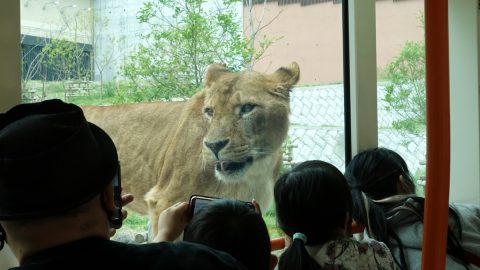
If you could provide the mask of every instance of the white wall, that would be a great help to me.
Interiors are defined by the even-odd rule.
[[[449,28],[450,80],[451,136],[451,168],[450,191],[450,201],[459,202],[480,202],[480,145],[479,74],[479,21],[478,0],[450,0],[449,5]]]
[[[376,33],[375,10],[375,0],[364,0],[360,1],[349,1],[349,32],[350,52],[351,118],[352,156],[361,151],[378,145],[377,103],[377,78],[376,73],[377,69],[376,56]]]
[[[71,41],[88,44],[92,44],[92,28],[93,20],[90,0],[22,0],[20,1],[21,15],[21,34],[26,35],[50,38],[64,38]]]

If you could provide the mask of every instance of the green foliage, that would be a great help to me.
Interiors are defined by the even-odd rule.
[[[85,57],[83,49],[75,43],[62,38],[58,39],[53,38],[42,49],[42,53],[44,56],[42,60],[45,65],[56,72],[57,78],[54,79],[57,80],[64,81],[73,78],[81,78],[86,77],[90,70],[85,70],[81,65],[84,57]]]
[[[103,84],[103,92],[104,96],[110,98],[115,96],[117,91],[117,86],[115,82],[111,81],[110,81]]]
[[[236,5],[242,1],[236,0],[226,0],[218,6],[205,8],[205,0],[153,0],[145,2],[136,18],[141,22],[150,26],[150,32],[142,37],[143,41],[122,67],[122,74],[131,81],[130,90],[124,94],[134,97],[128,99],[138,100],[169,99],[176,97],[187,97],[193,95],[201,86],[204,74],[208,65],[214,62],[224,62],[231,68],[235,70],[243,68],[252,53],[242,35],[241,21],[236,18]]]
[[[271,239],[277,238],[283,236],[283,233],[279,227],[278,229],[276,217],[275,207],[273,204],[265,213],[263,216],[265,222],[267,226],[269,233]]]
[[[393,127],[400,130],[405,130],[417,133],[425,129],[426,119],[426,110],[425,103],[426,99],[425,84],[425,47],[424,42],[407,42],[402,49],[399,56],[394,59],[386,68],[384,77],[388,82],[385,88],[386,93],[384,99],[387,102],[386,109],[398,115],[400,119],[393,122]]]
[[[286,140],[285,141],[282,146],[283,158],[283,162],[282,166],[280,170],[280,174],[282,174],[290,170],[293,166],[293,148],[297,148],[297,141],[300,139],[297,137],[292,138],[291,136],[287,136]]]

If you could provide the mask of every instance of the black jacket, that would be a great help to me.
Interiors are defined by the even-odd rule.
[[[89,238],[77,241],[45,250],[31,256],[20,266],[12,269],[110,269],[114,270],[123,269],[194,269],[198,270],[205,269],[210,269],[241,270],[246,269],[232,257],[226,253],[198,244],[187,242],[172,243],[168,242],[143,244],[139,245],[122,243],[100,238]]]

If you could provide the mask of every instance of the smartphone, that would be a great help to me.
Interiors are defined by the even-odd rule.
[[[193,195],[190,197],[189,204],[189,213],[190,219],[194,215],[202,208],[210,202],[216,199],[220,199],[216,197],[205,196],[203,195]]]
[[[121,194],[122,190],[121,183],[121,174],[120,165],[119,163],[118,168],[118,169],[113,181],[114,202],[116,210],[110,218],[110,226],[115,229],[119,229],[122,225],[123,220],[122,207],[122,198]]]
[[[201,209],[210,202],[217,199],[221,199],[222,198],[208,196],[202,195],[193,195],[190,197],[189,204],[189,215],[191,219],[200,209]],[[255,209],[254,205],[250,202],[243,202],[248,205],[253,209]]]

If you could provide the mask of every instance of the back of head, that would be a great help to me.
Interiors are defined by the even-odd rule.
[[[307,244],[312,245],[318,245],[335,238],[338,229],[345,229],[346,219],[351,211],[351,202],[350,191],[343,175],[339,170],[329,163],[313,160],[315,161],[306,161],[295,167],[291,171],[284,174],[279,178],[275,185],[274,191],[277,219],[280,227],[287,235],[291,236],[296,232],[300,232],[308,236]]]
[[[353,208],[353,217],[355,221],[365,226],[369,236],[390,245],[390,239],[387,226],[385,208],[391,204],[379,205],[373,200],[381,200],[399,194],[415,194],[415,186],[405,161],[399,154],[389,149],[383,148],[373,148],[361,152],[354,156],[348,165],[345,172],[345,176],[352,192]]]
[[[349,233],[351,221],[350,217],[352,205],[350,191],[343,175],[336,167],[326,162],[315,160],[301,163],[290,171],[282,175],[275,184],[274,193],[278,225],[288,236],[292,237],[294,233],[302,233],[307,237],[305,245],[321,245],[330,240],[334,240],[345,232]],[[294,239],[293,244],[282,254],[279,264],[280,269],[315,269],[315,265],[303,246],[302,240]],[[306,262],[311,266],[300,266]]]
[[[270,239],[266,225],[261,215],[254,210],[254,208],[242,201],[226,199],[219,199],[211,202],[193,216],[184,234],[184,240],[204,244],[211,247],[228,253],[241,262],[249,269],[265,270],[269,268],[271,248],[270,247]]]
[[[389,149],[383,148],[374,148],[358,153],[348,164],[345,172],[345,176],[352,192],[353,208],[353,217],[355,221],[365,226],[370,236],[389,245],[389,239],[385,212],[390,205],[394,205],[397,203],[379,205],[373,200],[381,200],[395,195],[404,194],[409,194],[414,195],[415,191],[415,186],[411,175],[404,159],[397,153]]]
[[[406,193],[415,194],[415,186],[411,175],[404,159],[397,153],[389,149],[383,148],[374,148],[359,153],[351,160],[346,169],[345,174],[350,188],[359,189],[368,194],[369,197],[375,200],[379,200],[388,197],[399,194],[400,190]],[[401,175],[403,178],[403,188],[399,189],[399,181]]]
[[[31,220],[37,218],[49,217],[61,215],[91,200],[101,192],[107,183],[111,182],[118,168],[118,157],[114,143],[106,133],[94,124],[87,122],[80,107],[57,100],[48,100],[40,103],[17,105],[5,113],[0,114],[0,220]]]

